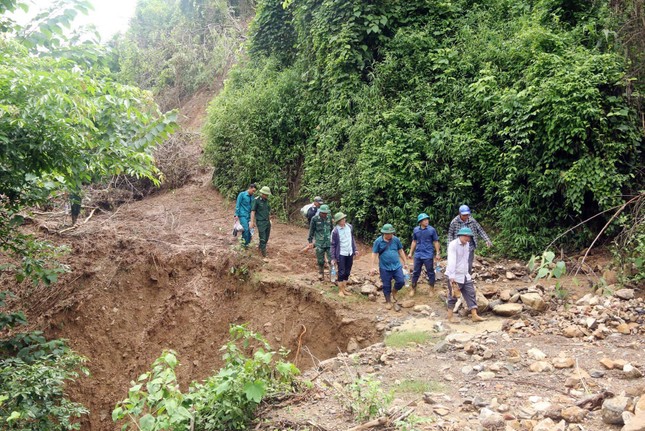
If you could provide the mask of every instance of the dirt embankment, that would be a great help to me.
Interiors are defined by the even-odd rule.
[[[347,349],[347,339],[358,338],[365,346],[379,339],[367,312],[354,312],[349,305],[326,300],[327,292],[314,285],[314,257],[299,252],[306,240],[306,230],[275,223],[269,250],[272,256],[268,263],[262,262],[254,249],[242,252],[231,234],[232,207],[208,185],[208,177],[204,176],[196,182],[181,189],[122,206],[112,215],[96,215],[86,223],[60,237],[52,236],[50,240],[71,245],[72,251],[65,259],[73,271],[52,288],[24,289],[16,301],[25,310],[33,327],[44,329],[48,336],[66,338],[73,349],[89,358],[91,377],[80,380],[72,389],[73,397],[90,407],[91,415],[83,424],[83,430],[112,430],[111,411],[115,403],[126,396],[129,382],[146,370],[163,349],[176,349],[182,364],[178,370],[181,384],[206,377],[221,365],[219,348],[227,341],[229,324],[249,323],[251,328],[266,335],[271,344],[292,349],[292,360],[299,342],[302,348],[297,364],[305,369],[311,365],[313,356],[322,360]]]

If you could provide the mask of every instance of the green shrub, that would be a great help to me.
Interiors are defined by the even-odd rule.
[[[482,222],[496,232],[497,250],[518,257],[540,252],[554,236],[592,215],[623,202],[620,193],[638,187],[643,132],[625,93],[627,65],[613,31],[617,24],[606,3],[516,2],[505,0],[441,2],[410,1],[330,2],[311,0],[284,3],[286,11],[277,10],[279,0],[260,0],[255,24],[267,32],[251,34],[251,59],[238,67],[222,93],[212,101],[207,127],[208,134],[207,159],[215,165],[213,184],[230,197],[254,180],[275,187],[281,215],[286,217],[312,195],[323,195],[335,210],[343,210],[363,238],[372,239],[379,224],[391,221],[401,233],[413,229],[418,212],[427,212],[441,236],[461,203],[475,207]],[[562,238],[558,245],[574,248],[586,243],[603,226],[600,217],[597,223]],[[295,33],[295,44],[281,38]]]
[[[300,372],[294,365],[284,360],[287,351],[274,352],[262,336],[249,330],[245,326],[232,325],[230,330],[231,340],[222,348],[224,365],[219,372],[201,383],[192,382],[188,395],[181,393],[178,387],[174,370],[178,363],[174,352],[168,351],[155,361],[152,371],[144,374],[133,382],[126,399],[118,403],[113,412],[113,421],[125,421],[122,428],[141,431],[184,430],[189,426],[195,430],[244,430],[253,417],[255,410],[262,400],[278,393],[292,391],[293,378]]]

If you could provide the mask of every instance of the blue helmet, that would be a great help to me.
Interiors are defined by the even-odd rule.
[[[417,219],[417,223],[419,223],[423,220],[425,219],[429,219],[430,218],[428,214],[424,213],[422,213],[418,215]]]
[[[471,213],[470,209],[468,205],[461,205],[459,208],[459,213],[462,215],[470,215]]]

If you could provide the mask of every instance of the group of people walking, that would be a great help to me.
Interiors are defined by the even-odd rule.
[[[429,214],[422,213],[417,216],[417,224],[412,233],[410,250],[407,255],[394,227],[390,224],[383,225],[380,230],[381,235],[374,241],[372,248],[372,273],[380,275],[386,309],[398,308],[398,293],[405,285],[405,271],[409,273],[408,258],[413,262],[409,296],[416,295],[418,281],[424,267],[430,287],[434,288],[436,282],[435,269],[441,261],[441,250],[438,233],[430,224]],[[309,224],[308,249],[315,249],[320,281],[325,280],[325,264],[337,270],[337,280],[340,296],[348,296],[347,285],[355,259],[359,254],[352,225],[347,222],[347,215],[341,212],[331,215],[331,210],[318,195],[303,211]],[[477,313],[476,294],[472,277],[473,261],[478,238],[483,239],[488,246],[492,246],[491,240],[479,223],[471,215],[470,207],[462,205],[457,216],[451,221],[448,231],[447,263],[446,267],[448,319],[455,322],[453,310],[461,295],[474,321],[484,320]],[[252,183],[247,190],[240,193],[236,201],[235,217],[244,230],[242,236],[244,245],[248,247],[253,229],[257,227],[260,252],[266,257],[266,247],[270,233],[270,209],[268,201],[271,191],[267,186],[260,188],[259,197],[254,197],[257,187]]]

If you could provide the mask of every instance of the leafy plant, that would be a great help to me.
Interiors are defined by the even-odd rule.
[[[547,279],[556,278],[555,290],[554,293],[560,299],[564,300],[569,296],[569,292],[562,286],[559,280],[562,276],[566,274],[566,263],[563,261],[554,262],[555,257],[555,253],[546,250],[541,257],[532,256],[528,263],[528,267],[531,272],[537,271],[535,280],[536,282],[541,279]]]
[[[381,388],[381,382],[368,376],[362,376],[354,379],[347,387],[346,393],[338,399],[355,417],[358,422],[362,422],[371,419],[382,416],[386,413],[393,399],[393,395],[392,391],[386,392]]]
[[[122,428],[142,431],[185,430],[190,425],[193,430],[238,430],[245,429],[261,401],[278,393],[292,391],[293,378],[300,372],[293,364],[284,360],[288,352],[284,351],[275,352],[261,335],[253,332],[241,325],[232,325],[230,330],[231,340],[222,348],[224,365],[219,372],[201,383],[192,382],[188,394],[183,394],[178,387],[174,370],[178,364],[175,353],[169,350],[154,362],[152,371],[142,375],[130,388],[128,398],[118,403],[112,415],[114,421],[125,421]],[[250,350],[254,350],[252,354],[246,355]]]
[[[161,114],[148,93],[137,88],[118,84],[105,65],[107,61],[105,52],[96,45],[65,36],[64,28],[69,27],[76,14],[87,10],[88,2],[75,0],[71,2],[56,1],[51,8],[38,14],[36,21],[20,28],[9,19],[5,19],[5,31],[0,41],[0,195],[0,250],[9,255],[12,262],[2,270],[13,270],[19,282],[28,277],[33,282],[53,283],[65,268],[54,263],[58,254],[63,251],[21,232],[22,214],[27,206],[46,201],[55,191],[66,191],[78,196],[83,185],[122,173],[159,182],[152,151],[174,128],[175,113]],[[16,2],[3,3],[3,12],[18,7]]]
[[[293,378],[300,372],[294,365],[284,360],[288,352],[282,350],[278,352],[272,351],[268,343],[262,336],[239,325],[232,325],[230,330],[231,340],[222,348],[224,365],[217,374],[202,383],[194,384],[191,389],[196,415],[195,429],[207,431],[224,429],[235,430],[245,429],[258,405],[263,399],[279,393],[292,390]],[[249,356],[245,353],[251,349],[255,350]]]
[[[74,420],[89,412],[81,404],[70,401],[65,392],[65,384],[88,372],[84,365],[86,361],[84,357],[77,355],[68,348],[63,340],[46,340],[41,331],[20,332],[18,328],[28,323],[23,312],[0,312],[0,334],[5,334],[0,340],[0,386],[3,390],[0,394],[0,423],[4,424],[3,429],[25,431],[58,431],[79,429],[80,425]],[[10,294],[6,292],[0,292],[0,309],[4,308],[6,299]]]
[[[128,394],[128,398],[118,403],[112,414],[113,421],[127,420],[122,429],[130,429],[144,431],[156,431],[186,429],[186,425],[194,419],[194,413],[189,411],[190,401],[179,389],[174,370],[178,364],[174,351],[164,351],[160,357],[153,363],[152,371],[142,374],[136,382],[132,382]]]

